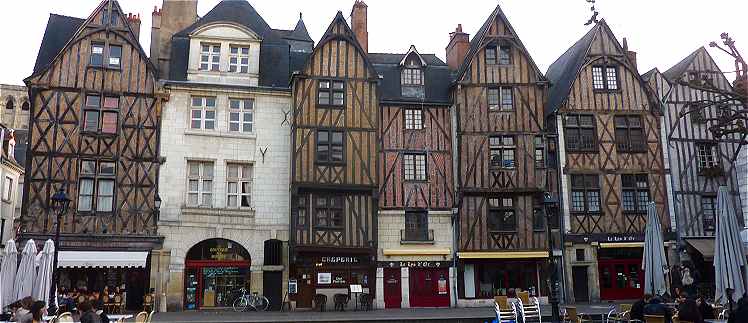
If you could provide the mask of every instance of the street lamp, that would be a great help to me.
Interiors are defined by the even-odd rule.
[[[56,288],[59,283],[58,260],[58,256],[60,248],[60,236],[62,217],[67,211],[69,206],[70,200],[65,192],[64,187],[61,187],[51,198],[52,209],[57,211],[56,218],[56,225],[54,241],[55,250],[54,248],[53,269],[53,284],[51,285],[50,296],[48,306],[52,306],[52,304],[56,304]]]
[[[548,255],[549,259],[548,268],[550,275],[550,289],[549,302],[551,305],[551,320],[553,323],[557,323],[561,322],[559,304],[559,283],[557,260],[554,254],[554,240],[551,231],[551,219],[558,211],[558,207],[559,203],[558,198],[553,195],[549,192],[544,192],[543,201],[545,217],[546,217],[546,231],[548,243]]]
[[[158,193],[157,192],[154,201],[154,211],[156,215],[155,219],[158,221],[160,214],[160,209],[162,201]]]

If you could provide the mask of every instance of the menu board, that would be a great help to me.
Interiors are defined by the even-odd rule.
[[[332,274],[330,273],[318,273],[317,285],[318,284],[328,284],[328,285],[332,283]]]

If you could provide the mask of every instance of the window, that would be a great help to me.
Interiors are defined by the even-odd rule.
[[[571,175],[571,185],[572,189],[571,204],[571,211],[579,213],[601,213],[601,207],[600,188],[599,184],[598,175]]]
[[[307,200],[308,200],[306,195],[298,196],[297,203],[297,212],[296,225],[300,227],[305,227],[308,223],[308,205]]]
[[[535,152],[535,167],[538,168],[542,168],[546,167],[545,159],[545,144],[543,136],[535,136],[534,138]]]
[[[544,210],[543,199],[541,196],[535,196],[533,199],[533,231],[542,231],[546,229],[546,219]]]
[[[488,88],[488,100],[489,110],[496,110],[509,111],[513,110],[513,89],[510,87],[500,87],[496,88]]]
[[[517,221],[515,211],[513,204],[513,198],[509,197],[502,197],[500,198],[491,198],[488,200],[489,204],[488,215],[488,227],[489,231],[516,231]]]
[[[406,181],[427,181],[426,160],[426,154],[420,153],[408,153],[404,155],[404,172]]]
[[[22,105],[22,110],[26,111],[30,109],[30,105],[28,101],[25,101]]]
[[[10,176],[6,176],[4,183],[3,190],[3,200],[7,201],[11,201],[13,189],[13,180]]]
[[[220,56],[221,44],[209,44],[205,43],[201,45],[201,58],[200,63],[199,70],[208,71],[219,71],[220,65]]]
[[[229,131],[234,132],[238,132],[253,133],[253,113],[254,99],[230,99],[229,126]]]
[[[717,145],[713,143],[696,143],[697,153],[697,164],[699,172],[719,166],[717,150]]]
[[[486,56],[485,60],[487,65],[493,65],[497,64],[497,47],[494,45],[488,45],[485,50]]]
[[[191,129],[198,129],[213,130],[215,129],[216,109],[216,99],[211,97],[192,97],[191,119],[190,126]]]
[[[511,63],[511,47],[509,46],[500,46],[499,49],[499,64],[502,65],[510,65]]]
[[[617,68],[613,66],[593,66],[592,70],[593,78],[593,89],[598,90],[609,90],[613,91],[618,89]]]
[[[567,150],[571,152],[596,152],[598,148],[596,142],[597,134],[593,115],[566,115],[565,133]]]
[[[646,213],[648,204],[650,200],[649,192],[648,179],[646,174],[623,174],[621,178],[623,198],[623,211],[631,213]]]
[[[418,130],[423,129],[423,125],[422,110],[420,109],[413,109],[409,108],[404,110],[405,112],[405,129],[412,130]]]
[[[716,196],[701,196],[702,216],[703,227],[704,231],[715,231],[715,213],[717,201]]]
[[[428,213],[424,211],[406,211],[405,216],[405,229],[404,236],[402,237],[404,241],[429,241],[428,224]]]
[[[315,199],[315,227],[319,229],[341,229],[343,226],[344,200],[342,196],[317,196]]]
[[[109,67],[118,68],[120,67],[122,54],[122,46],[114,45],[110,45],[109,48],[109,60],[108,58],[109,64],[108,62]]]
[[[108,134],[116,134],[118,129],[119,102],[119,98],[115,97],[104,96],[102,101],[102,97],[97,95],[88,95],[87,94],[83,111],[83,131],[86,132]]]
[[[646,141],[642,124],[642,120],[640,116],[615,116],[615,126],[616,128],[615,133],[616,146],[619,152],[646,152]]]
[[[318,84],[318,104],[324,106],[336,106],[340,107],[344,106],[345,99],[345,85],[343,81],[331,80],[320,80]]]
[[[341,131],[323,130],[317,130],[317,137],[316,160],[321,163],[343,163],[344,142],[343,140],[345,134]]]
[[[82,160],[80,166],[78,189],[78,211],[85,212],[90,212],[94,211],[101,212],[112,212],[113,210],[115,179],[115,163],[110,161],[104,161]]]
[[[13,108],[14,110],[14,101],[10,98],[8,98],[6,102],[6,109],[12,110]]]
[[[422,70],[418,68],[404,68],[401,73],[401,85],[423,85]]]
[[[92,43],[91,51],[90,62],[89,64],[93,66],[102,66],[104,61],[104,49],[105,45],[101,43]]]
[[[577,249],[575,250],[576,256],[576,261],[580,261],[581,262],[586,260],[585,251],[584,249]]]
[[[188,173],[188,184],[187,205],[193,207],[212,207],[213,162],[193,161],[188,161],[187,169]]]
[[[249,63],[249,46],[230,46],[229,68],[229,72],[248,73]]]
[[[490,159],[491,167],[496,168],[504,168],[511,169],[515,167],[515,152],[516,148],[513,136],[494,136],[489,138],[490,150]]]
[[[116,11],[112,11],[112,15],[109,15],[109,11],[105,9],[102,13],[102,22],[101,20],[102,25],[109,23],[113,26],[117,26],[118,22],[117,16],[118,18],[118,16]]]
[[[227,164],[227,208],[247,208],[251,207],[251,191],[252,169],[251,165],[241,164]]]

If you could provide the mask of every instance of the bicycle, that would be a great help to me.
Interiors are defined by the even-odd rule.
[[[255,311],[267,311],[269,304],[269,300],[265,297],[255,292],[248,294],[246,288],[239,289],[240,296],[234,301],[233,306],[234,311],[239,312],[243,312],[248,310],[248,308],[252,308]]]

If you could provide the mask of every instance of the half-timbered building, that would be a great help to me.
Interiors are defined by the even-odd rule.
[[[710,124],[724,116],[728,116],[740,106],[739,102],[726,100],[718,92],[733,92],[732,86],[707,51],[703,46],[662,74],[657,68],[643,75],[657,96],[663,112],[662,141],[670,185],[668,195],[672,227],[677,227],[679,246],[689,252],[681,254],[680,261],[699,271],[699,276],[708,281],[713,265],[716,206],[716,199],[719,186],[727,186],[732,198],[731,207],[735,208],[739,223],[743,223],[739,186],[738,162],[741,137],[737,134],[715,139],[709,129]]]
[[[447,50],[447,62],[457,73],[451,92],[455,122],[456,144],[455,156],[459,228],[456,240],[459,260],[458,305],[492,304],[495,295],[507,295],[510,289],[521,289],[539,297],[546,289],[547,238],[543,208],[543,192],[555,192],[555,177],[548,154],[553,145],[545,132],[544,111],[549,83],[539,70],[501,8],[497,6],[470,42],[460,26],[452,35]]]
[[[248,1],[222,1],[201,17],[191,22],[179,18],[186,12],[197,12],[196,1],[164,1],[164,6],[153,13],[154,25],[159,25],[159,38],[169,44],[151,44],[154,51],[170,52],[168,79],[162,80],[170,96],[163,113],[162,155],[165,159],[161,172],[160,185],[171,189],[162,192],[163,206],[158,232],[165,237],[160,273],[170,278],[157,288],[159,294],[165,291],[168,310],[210,309],[233,306],[235,290],[242,287],[267,297],[273,309],[280,308],[289,267],[282,254],[288,235],[290,195],[289,184],[291,90],[289,84],[292,69],[301,65],[310,53],[313,43],[301,18],[293,30],[273,29]]]
[[[448,65],[432,54],[421,54],[412,46],[405,54],[368,53],[369,58],[381,78],[380,95],[381,124],[378,131],[382,141],[380,155],[378,266],[376,299],[378,307],[390,308],[409,307],[450,307],[450,292],[452,249],[452,211],[454,195],[452,169],[452,139],[449,89],[451,77]]]
[[[347,294],[349,284],[362,285],[364,293],[374,293],[374,263],[377,247],[377,222],[379,179],[378,169],[379,147],[379,76],[342,14],[338,12],[300,72],[295,74],[292,81],[291,144],[291,203],[290,246],[291,278],[298,283],[298,293],[294,297],[298,307],[310,307],[316,294],[326,295],[331,305],[335,293]]]
[[[565,235],[564,255],[568,301],[627,299],[640,297],[643,290],[641,264],[647,206],[654,201],[664,231],[669,231],[667,203],[658,106],[648,87],[637,71],[634,54],[620,44],[603,19],[552,64],[546,75],[552,83],[546,113],[550,125],[555,125],[559,136],[563,219]]]
[[[163,100],[156,77],[157,72],[138,42],[139,20],[126,16],[116,0],[105,0],[100,3],[85,20],[51,14],[32,75],[25,79],[31,104],[23,210],[20,220],[20,240],[32,239],[41,242],[53,236],[57,224],[62,232],[60,245],[61,289],[82,285],[92,290],[124,285],[127,290],[127,305],[139,307],[145,294],[149,289],[149,267],[150,251],[161,248],[162,240],[156,231],[157,217],[155,203],[158,192],[160,114]],[[72,201],[67,213],[63,214],[61,223],[56,223],[56,210],[51,208],[51,196],[63,188]]]

